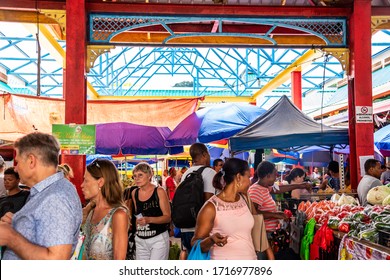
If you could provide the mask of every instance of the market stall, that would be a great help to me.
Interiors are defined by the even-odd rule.
[[[377,205],[360,206],[355,198],[351,195],[343,194],[340,196],[333,195],[330,200],[308,201],[303,201],[299,204],[296,215],[296,220],[305,221],[300,223],[294,222],[291,227],[291,240],[290,247],[297,251],[298,247],[302,259],[324,259],[345,260],[349,259],[360,260],[390,260],[390,205],[388,205],[388,201],[383,198],[385,195],[376,194],[375,199],[370,197],[371,203]],[[384,188],[384,194],[390,191],[390,186],[381,186]],[[377,192],[376,189],[371,192]]]

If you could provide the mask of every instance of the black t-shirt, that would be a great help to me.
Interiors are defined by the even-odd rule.
[[[0,217],[2,217],[5,213],[10,212],[15,213],[21,209],[24,205],[25,204],[30,193],[31,192],[24,190],[20,190],[17,194],[13,195],[9,195],[5,197],[0,198]]]
[[[159,200],[157,192],[157,188],[155,188],[153,193],[149,199],[145,201],[140,201],[138,195],[140,189],[136,189],[135,193],[136,207],[136,214],[141,214],[145,217],[158,217],[163,215],[162,211],[159,205]],[[155,224],[151,223],[147,225],[142,227],[137,227],[136,233],[139,238],[146,239],[159,235],[167,230],[167,224]]]

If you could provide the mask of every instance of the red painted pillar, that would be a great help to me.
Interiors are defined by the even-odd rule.
[[[292,72],[291,73],[291,84],[292,96],[292,100],[295,106],[297,106],[301,111],[302,109],[302,78],[301,71],[294,71]]]
[[[351,165],[351,182],[353,188],[357,188],[357,185],[363,175],[360,171],[360,157],[365,156],[374,156],[374,150],[372,112],[372,78],[371,45],[371,0],[355,0],[353,11],[349,26],[350,64],[350,71],[349,110],[350,145],[351,153],[350,163]]]
[[[85,0],[66,0],[66,73],[64,81],[65,115],[65,124],[73,123],[80,124],[86,124],[87,109],[86,104],[86,47],[86,27],[87,21],[85,5]],[[73,169],[75,177],[72,181],[75,185],[82,201],[84,203],[84,198],[80,188],[83,179],[85,168],[85,156],[79,155],[63,155],[60,162],[67,162]]]

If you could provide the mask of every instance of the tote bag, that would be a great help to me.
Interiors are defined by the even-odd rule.
[[[196,240],[196,241],[187,259],[188,260],[210,260],[210,252],[204,253],[201,251],[201,247],[200,244],[201,240]]]

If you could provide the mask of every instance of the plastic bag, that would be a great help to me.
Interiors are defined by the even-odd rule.
[[[204,254],[201,250],[201,248],[200,244],[201,240],[196,240],[196,241],[193,247],[192,248],[190,253],[187,259],[188,260],[209,260],[210,258],[210,251],[209,251],[205,253]]]

